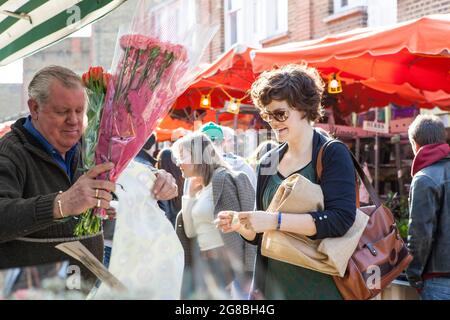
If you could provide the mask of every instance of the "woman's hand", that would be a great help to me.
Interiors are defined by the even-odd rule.
[[[241,227],[241,226],[238,219],[237,218],[237,214],[239,213],[232,211],[222,211],[218,213],[218,217],[215,221],[217,228],[219,228],[223,233],[238,232]]]
[[[245,226],[245,228],[252,230],[257,233],[260,233],[273,230],[276,230],[277,222],[277,213],[273,213],[262,211],[250,211],[246,212],[242,212],[238,213],[238,217],[241,225]]]
[[[202,190],[203,186],[202,179],[201,177],[193,177],[189,179],[189,186],[188,190],[190,198],[191,197],[195,197],[195,196],[198,192]]]
[[[239,218],[239,212],[231,211],[223,211],[218,213],[218,218],[214,221],[219,229],[224,233],[237,232],[246,239],[250,241],[254,240],[257,234],[252,230],[248,228],[243,224],[241,222]]]

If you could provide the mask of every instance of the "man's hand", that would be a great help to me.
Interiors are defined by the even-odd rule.
[[[241,224],[245,226],[245,228],[255,231],[257,233],[265,232],[266,231],[275,230],[277,225],[277,214],[267,212],[263,211],[250,211],[248,212],[239,212],[238,217]]]
[[[178,194],[178,187],[175,178],[169,173],[161,169],[156,172],[156,180],[152,191],[154,195],[157,200],[169,200],[175,198]]]
[[[115,183],[108,181],[94,179],[99,175],[114,168],[114,163],[105,163],[96,166],[90,170],[76,181],[69,189],[56,197],[54,207],[54,217],[58,219],[62,217],[60,213],[59,206],[57,201],[61,200],[61,208],[64,216],[77,216],[91,208],[98,207],[109,209],[112,198],[111,191],[115,192]]]

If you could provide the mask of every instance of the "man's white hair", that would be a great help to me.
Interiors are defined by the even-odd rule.
[[[83,88],[82,84],[81,79],[76,73],[69,69],[61,66],[52,65],[44,68],[40,70],[35,74],[28,87],[28,95],[30,99],[35,99],[40,106],[47,103],[50,93],[50,87],[51,83],[55,80],[59,81],[64,87],[69,88],[77,88],[75,87]]]

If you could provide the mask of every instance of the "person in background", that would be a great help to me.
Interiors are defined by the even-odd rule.
[[[186,233],[183,220],[182,211],[180,210],[176,217],[175,226],[175,231],[182,246],[184,251],[184,261],[183,282],[181,292],[181,299],[187,299],[192,298],[192,295],[195,290],[195,284],[194,263],[195,257],[199,257],[199,250],[198,246],[193,239],[189,238]]]
[[[256,187],[256,176],[254,171],[250,165],[243,158],[239,156],[234,153],[235,147],[235,134],[234,130],[228,127],[218,125],[212,122],[210,122],[202,126],[201,132],[207,135],[211,140],[214,144],[217,149],[222,153],[223,158],[231,167],[235,171],[241,171],[246,173],[252,184],[255,189]]]
[[[430,115],[419,115],[411,124],[408,131],[410,142],[415,156],[411,170],[412,180],[410,189],[409,200],[410,219],[408,235],[408,246],[413,258],[406,271],[407,277],[411,285],[419,291],[423,300],[450,300],[450,257],[449,253],[450,243],[450,147],[447,142],[444,124],[438,117]]]
[[[340,300],[342,297],[334,281],[332,276],[266,257],[260,253],[263,232],[277,230],[304,235],[314,240],[343,236],[354,223],[356,212],[355,171],[348,148],[340,143],[332,143],[324,150],[322,162],[323,171],[320,183],[324,197],[324,210],[300,214],[293,214],[282,212],[266,212],[278,188],[285,179],[296,173],[301,175],[314,183],[318,183],[316,175],[316,162],[319,150],[329,139],[310,125],[319,119],[323,111],[321,102],[324,84],[316,69],[301,65],[287,65],[282,68],[262,73],[252,86],[251,95],[255,105],[259,110],[262,118],[269,123],[281,145],[263,156],[257,170],[258,179],[256,197],[258,211],[239,213],[239,223],[233,224],[228,212],[219,213],[219,227],[226,233],[237,231],[248,241],[259,246],[254,275],[252,298],[283,299]]]
[[[247,159],[248,162],[255,171],[258,163],[264,154],[265,154],[271,150],[279,146],[279,145],[276,141],[272,140],[268,140],[261,142],[255,150]]]
[[[163,169],[174,177],[178,188],[178,190],[183,190],[184,180],[182,173],[180,169],[176,164],[172,152],[171,148],[167,148],[161,150],[158,155],[156,161],[156,169]],[[161,204],[165,212],[167,217],[171,223],[175,226],[175,221],[177,215],[181,209],[181,199],[182,195],[181,192],[176,197],[169,200],[161,201]]]
[[[216,227],[214,221],[219,211],[228,210],[240,211],[253,209],[255,196],[254,190],[246,174],[242,172],[234,172],[223,159],[220,151],[215,148],[208,136],[199,132],[195,132],[180,139],[173,144],[173,151],[184,177],[190,179],[188,189],[182,198],[182,217],[186,234],[190,238],[195,238],[199,246],[204,267],[208,268],[209,272],[202,274],[209,288],[217,287],[230,294],[235,286],[237,295],[241,289],[246,276],[246,272],[252,270],[256,251],[245,250],[244,240],[237,234],[229,234],[222,236],[220,232]],[[208,280],[209,275],[212,275],[213,282]],[[230,286],[233,281],[234,286]]]
[[[145,144],[136,156],[135,160],[141,163],[148,165],[155,168],[157,160],[152,156],[155,150],[156,141],[156,137],[155,134],[152,134],[146,142]]]

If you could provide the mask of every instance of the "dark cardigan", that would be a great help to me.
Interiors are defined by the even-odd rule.
[[[356,213],[356,194],[355,169],[349,152],[343,144],[339,143],[333,143],[326,148],[322,158],[323,170],[320,185],[324,195],[324,211],[310,212],[314,220],[316,226],[317,232],[311,239],[321,239],[331,237],[339,237],[344,235],[353,224]],[[263,210],[262,200],[265,187],[270,176],[277,173],[278,164],[281,160],[288,149],[287,142],[275,149],[270,151],[263,156],[257,169],[257,181],[256,200],[257,210]],[[258,251],[254,276],[253,289],[264,292],[265,277],[268,260],[268,258],[261,255],[261,243],[263,233],[259,233],[253,241],[247,241],[258,246]],[[314,129],[313,141],[312,162],[315,169],[318,153],[321,146],[329,139],[318,132]],[[323,216],[327,216],[326,220]]]
[[[36,139],[23,128],[24,119],[19,119],[12,127],[12,131],[5,135],[0,141],[0,269],[45,264],[66,260],[78,265],[65,254],[54,247],[61,242],[43,242],[43,239],[57,239],[74,237],[73,232],[78,220],[70,218],[65,221],[55,221],[53,217],[53,209],[54,201],[58,191],[66,191],[81,175],[81,157],[79,147],[72,162],[73,182],[65,171],[57,164]],[[103,236],[99,235],[80,241],[102,262],[103,252]]]

